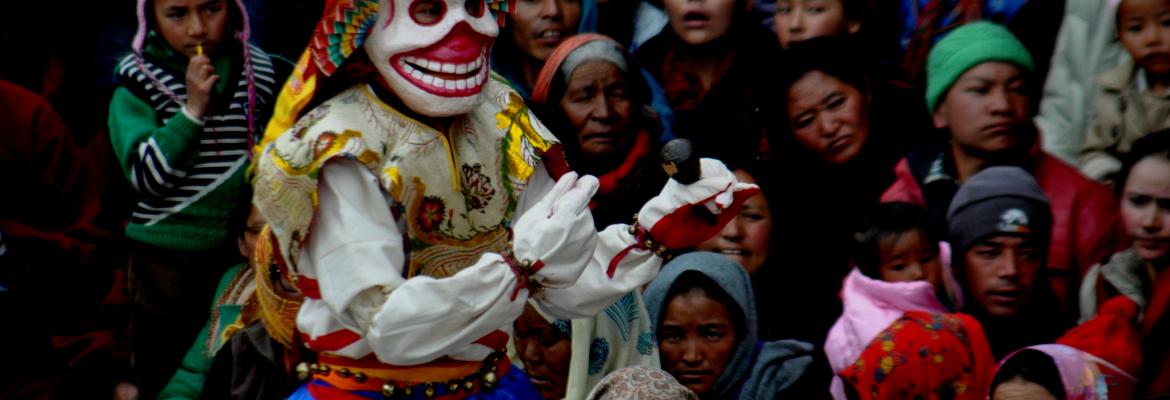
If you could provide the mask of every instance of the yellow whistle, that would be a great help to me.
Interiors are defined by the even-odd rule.
[[[200,42],[198,45],[197,43],[197,55],[203,55],[203,48]]]

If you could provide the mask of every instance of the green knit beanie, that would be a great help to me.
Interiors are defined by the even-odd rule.
[[[1029,52],[1012,33],[1000,25],[989,22],[981,21],[966,24],[956,29],[935,44],[929,53],[926,68],[926,99],[929,111],[933,113],[936,109],[940,99],[964,72],[984,62],[993,61],[1000,61],[1014,64],[1030,73],[1034,71],[1033,61]]]

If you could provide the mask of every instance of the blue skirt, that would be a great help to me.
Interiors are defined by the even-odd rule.
[[[532,384],[526,374],[519,368],[512,366],[501,379],[496,388],[489,390],[483,390],[470,396],[467,400],[544,400]],[[325,399],[317,399],[310,394],[307,382],[290,396],[288,400],[327,400]],[[359,391],[350,393],[373,400],[382,400],[386,399],[378,392]],[[415,391],[410,399],[426,400],[425,396],[419,391]],[[325,382],[318,380],[314,384],[329,386]],[[404,397],[398,396],[394,399],[403,399]]]

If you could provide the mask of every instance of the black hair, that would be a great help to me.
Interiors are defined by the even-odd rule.
[[[300,112],[297,119],[332,98],[355,85],[365,82],[374,82],[378,73],[376,69],[371,62],[364,48],[359,47],[339,65],[335,73],[330,76],[322,75],[318,77],[317,89],[308,103]],[[370,86],[377,89],[381,86],[375,83]]]
[[[512,37],[515,23],[511,21],[512,17],[512,13],[505,13],[505,23],[499,28],[497,37],[491,47],[490,58],[489,62],[497,59],[504,60],[521,60],[530,56],[523,53]],[[499,67],[492,65],[493,71]]]
[[[228,237],[233,239],[230,243],[234,246],[236,238],[243,238],[247,230],[247,220],[251,212],[253,205],[253,191],[251,185],[245,185],[243,189],[238,195],[237,200],[229,211],[229,216],[227,225]]]
[[[832,77],[857,90],[866,104],[865,112],[869,113],[870,134],[866,140],[867,149],[872,143],[881,142],[874,127],[884,125],[882,113],[876,112],[876,105],[871,101],[874,95],[873,77],[871,71],[873,66],[858,40],[850,37],[837,37],[827,36],[809,39],[791,44],[785,51],[784,62],[780,68],[779,91],[775,104],[780,115],[774,121],[777,125],[773,135],[778,136],[774,142],[768,145],[784,155],[780,157],[793,161],[798,165],[805,165],[804,158],[810,161],[819,160],[819,156],[809,150],[796,138],[792,128],[792,117],[788,111],[787,105],[790,100],[792,87],[809,73],[816,71]],[[862,150],[863,154],[873,153],[872,150]]]
[[[243,12],[234,0],[224,0],[224,6],[228,14],[228,18],[226,26],[229,31],[224,34],[224,42],[228,43],[232,42],[239,43],[232,30],[243,30]],[[155,16],[156,14],[154,10],[156,0],[150,0],[144,5],[147,25],[149,31],[158,31],[159,27]]]
[[[1129,152],[1123,156],[1123,163],[1121,169],[1116,177],[1116,182],[1115,189],[1118,197],[1122,197],[1130,172],[1135,165],[1146,158],[1154,157],[1165,160],[1170,160],[1170,128],[1152,133],[1137,140],[1131,147]]]
[[[864,25],[870,12],[871,6],[870,2],[866,0],[840,0],[842,5],[845,22],[855,22]]]
[[[931,217],[928,211],[923,207],[915,204],[899,202],[878,204],[869,217],[865,230],[854,234],[855,244],[853,255],[856,264],[862,273],[871,278],[880,280],[881,248],[895,242],[902,235],[909,232],[916,231],[925,236],[930,243],[938,243],[940,235],[931,229]]]
[[[764,195],[766,199],[772,199],[777,198],[772,195],[771,190],[773,189],[770,178],[773,174],[770,170],[775,167],[767,160],[763,160],[755,158],[738,158],[736,159],[722,160],[729,171],[742,170],[752,177],[756,185],[760,187],[760,192]],[[771,201],[768,205],[771,206]]]
[[[730,316],[735,332],[736,341],[742,340],[747,331],[746,327],[745,316],[746,311],[742,309],[737,302],[709,277],[697,271],[685,271],[678,277],[666,295],[663,312],[665,314],[665,308],[674,298],[695,289],[699,289],[710,298],[724,305]],[[660,319],[665,321],[665,315]]]
[[[1048,355],[1040,351],[1032,349],[1024,349],[1009,358],[997,371],[991,383],[989,393],[994,394],[995,390],[1000,384],[1018,377],[1037,384],[1043,387],[1057,399],[1062,399],[1066,397],[1060,373],[1057,368],[1054,360]]]
[[[782,104],[787,103],[788,93],[792,86],[809,72],[820,71],[856,88],[860,93],[867,94],[871,93],[870,80],[870,66],[867,58],[858,56],[865,54],[858,41],[848,37],[825,36],[813,38],[794,43],[786,50],[785,61],[781,70]]]

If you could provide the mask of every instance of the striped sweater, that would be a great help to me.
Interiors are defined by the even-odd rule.
[[[214,64],[222,82],[216,86],[210,109],[203,121],[193,121],[181,111],[181,106],[152,84],[132,55],[128,55],[119,64],[116,70],[122,86],[117,89],[112,100],[109,120],[111,140],[124,172],[138,195],[125,231],[128,237],[147,244],[175,250],[194,251],[213,249],[229,243],[231,218],[241,218],[249,199],[244,175],[248,162],[248,89],[246,72],[238,58],[221,57]],[[270,109],[278,87],[272,58],[255,46],[250,46],[257,110]],[[142,66],[149,69],[162,84],[184,101],[186,97],[184,65],[167,64],[153,47],[147,49]],[[259,112],[253,126],[262,127],[267,117]]]

